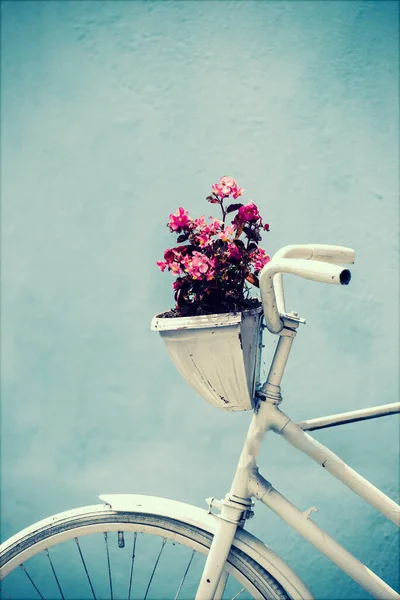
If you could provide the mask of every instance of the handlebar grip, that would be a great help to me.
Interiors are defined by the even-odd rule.
[[[304,259],[316,261],[320,261],[332,264],[353,264],[355,261],[355,250],[346,247],[323,244],[304,244],[302,245],[291,245],[283,247],[274,255],[274,259],[290,258],[293,259]]]
[[[319,244],[311,244],[310,246],[312,251],[311,260],[335,264],[354,264],[355,260],[355,251],[350,248],[338,246]]]
[[[325,262],[320,262],[311,260],[297,259],[282,259],[279,262],[279,269],[281,272],[294,274],[300,277],[324,283],[343,285],[347,285],[351,279],[351,274],[349,270],[338,265]]]

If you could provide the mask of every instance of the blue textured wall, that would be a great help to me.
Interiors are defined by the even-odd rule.
[[[398,2],[377,1],[259,1],[9,2],[2,2],[2,538],[38,519],[73,506],[96,502],[98,492],[132,492],[164,495],[202,505],[204,497],[226,493],[250,414],[222,414],[202,402],[173,369],[162,343],[148,328],[152,315],[172,305],[171,278],[154,267],[173,238],[164,227],[168,214],[182,204],[198,216],[211,208],[202,200],[219,176],[231,174],[261,209],[272,230],[264,242],[271,254],[286,243],[331,242],[355,247],[358,256],[351,286],[342,289],[300,281],[287,281],[288,306],[309,319],[295,343],[284,385],[284,410],[297,419],[396,401],[398,393],[398,99]],[[398,586],[398,541],[395,528],[313,464],[276,439],[266,440],[260,462],[265,476],[304,510],[313,504],[321,509],[313,518],[393,586]],[[392,497],[398,494],[398,420],[389,418],[315,435]],[[260,506],[251,526],[302,575],[319,599],[360,599],[368,595]],[[266,361],[275,342],[267,340]]]

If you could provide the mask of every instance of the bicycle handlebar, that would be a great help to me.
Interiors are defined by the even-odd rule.
[[[288,273],[323,283],[346,285],[350,282],[351,274],[349,270],[337,265],[355,263],[355,253],[352,249],[338,246],[322,245],[302,245],[300,246],[287,246],[278,251],[273,258],[262,270],[260,276],[260,288],[266,325],[269,331],[276,334],[282,330],[284,325],[281,315],[285,313],[285,307],[281,273]],[[274,278],[278,274],[276,283],[274,286]]]
[[[340,265],[345,264],[353,264],[355,261],[355,253],[353,249],[345,247],[331,245],[317,244],[309,244],[305,245],[292,245],[286,246],[279,250],[274,256],[274,258],[292,258],[326,262],[327,263]]]

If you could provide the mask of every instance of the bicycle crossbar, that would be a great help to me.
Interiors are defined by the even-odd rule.
[[[335,454],[319,442],[306,433],[277,408],[273,407],[270,411],[273,422],[272,428],[293,446],[311,458],[337,479],[390,520],[400,527],[400,506],[358,473],[350,467]]]
[[[400,413],[400,402],[388,404],[337,414],[306,420],[296,424],[304,431],[312,431],[336,426],[386,416]]]

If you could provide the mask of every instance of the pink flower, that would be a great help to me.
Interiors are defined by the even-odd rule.
[[[157,263],[156,263],[158,267],[159,267],[162,272],[164,272],[166,267],[168,266],[167,263],[168,262],[161,262],[157,261]]]
[[[231,177],[225,176],[220,179],[220,183],[221,185],[226,187],[233,188],[237,186],[236,181]]]
[[[224,194],[222,190],[222,186],[218,185],[220,184],[215,184],[213,185],[212,186],[212,190],[217,196],[222,197],[224,196]]]
[[[182,287],[182,283],[181,279],[178,278],[177,280],[173,282],[172,286],[175,291],[177,291]]]
[[[236,199],[243,194],[244,190],[243,188],[239,188],[237,187],[232,190],[232,195],[234,199]]]
[[[181,206],[175,214],[170,214],[170,219],[168,225],[171,231],[175,231],[179,233],[190,221],[188,211],[185,211]]]
[[[203,214],[200,218],[192,220],[196,228],[200,229],[206,226],[206,222],[204,216]]]
[[[164,256],[165,262],[156,262],[161,271],[164,271],[168,266],[168,270],[172,272],[175,275],[180,275],[183,271],[181,265],[185,256],[187,252],[188,246],[179,246],[175,248],[168,249],[164,252]]]
[[[211,223],[207,224],[203,216],[199,219],[195,220],[197,233],[196,234],[196,239],[202,247],[204,247],[211,244],[213,235],[220,231],[222,226],[222,222],[217,219],[211,217]]]
[[[231,195],[236,198],[242,194],[244,190],[238,187],[236,181],[231,177],[225,176],[221,178],[219,183],[213,185],[212,188],[213,192],[218,196],[222,198]]]
[[[197,271],[202,274],[206,273],[208,271],[209,267],[208,261],[207,257],[198,252],[193,252],[192,263],[191,268],[192,266],[192,269]]]
[[[211,244],[212,241],[209,234],[207,232],[203,231],[196,235],[196,241],[201,247],[205,247]]]
[[[239,260],[243,257],[242,256],[241,252],[237,245],[233,243],[230,243],[227,250],[227,255],[229,259],[233,258],[234,259]]]
[[[181,262],[183,256],[187,253],[188,247],[183,245],[184,246],[179,246],[171,249],[167,249],[164,253],[164,258],[165,260],[168,264],[172,262]]]
[[[194,251],[192,257],[185,256],[182,262],[184,264],[186,272],[194,279],[205,279],[209,280],[213,278],[215,272],[214,265],[214,261],[209,259],[203,254],[199,252]]]
[[[209,217],[212,219],[211,223],[206,226],[208,231],[210,235],[215,235],[221,230],[223,222],[215,218]]]
[[[243,206],[239,208],[237,215],[238,220],[242,223],[253,222],[257,221],[260,217],[259,211],[257,206],[253,202]]]
[[[171,270],[174,275],[178,275],[182,273],[183,271],[179,263],[177,262],[171,262],[169,265],[169,269]]]
[[[235,190],[236,188],[236,182],[230,177],[222,177],[219,184],[219,187],[223,194],[229,196],[234,188]]]
[[[251,253],[250,258],[253,263],[255,271],[260,271],[265,265],[269,263],[271,259],[270,258],[262,248],[256,248],[258,249]]]
[[[233,224],[229,226],[226,226],[224,230],[218,233],[218,237],[224,241],[229,241],[233,235],[235,233],[236,229]]]
[[[164,258],[167,263],[170,263],[174,261],[175,260],[176,250],[174,249],[167,249],[164,253]]]

